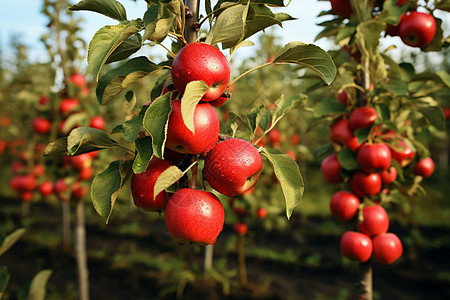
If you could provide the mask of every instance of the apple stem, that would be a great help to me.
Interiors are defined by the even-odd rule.
[[[243,287],[247,287],[248,285],[247,271],[246,267],[245,256],[245,235],[238,234],[238,238],[237,243],[238,258],[239,266],[239,270],[240,282]]]
[[[372,300],[373,298],[373,279],[372,264],[370,260],[366,262],[360,263],[359,268],[360,279],[358,283],[358,299]]]

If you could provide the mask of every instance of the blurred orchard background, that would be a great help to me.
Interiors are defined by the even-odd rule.
[[[20,228],[25,228],[16,244],[0,257],[0,284],[0,299],[39,299],[27,296],[31,286],[46,283],[46,299],[79,299],[75,235],[77,231],[76,208],[85,212],[87,256],[91,299],[351,299],[358,266],[341,255],[339,245],[341,234],[352,226],[337,222],[331,215],[328,205],[336,187],[326,183],[321,172],[321,147],[329,142],[329,125],[313,123],[318,116],[316,102],[312,101],[291,110],[262,141],[267,146],[291,155],[299,165],[305,181],[305,195],[290,220],[286,219],[282,194],[272,170],[266,161],[260,180],[253,190],[230,201],[222,198],[226,217],[224,228],[215,245],[213,267],[205,272],[203,246],[180,246],[167,234],[161,215],[139,210],[134,206],[128,185],[121,191],[108,224],[95,211],[90,200],[89,190],[92,180],[119,154],[105,150],[87,156],[45,160],[43,153],[45,146],[56,138],[66,136],[74,126],[90,126],[111,133],[114,128],[139,110],[149,99],[147,87],[155,84],[154,79],[146,78],[132,85],[133,97],[125,92],[118,97],[127,97],[127,101],[115,101],[107,106],[99,106],[95,94],[96,82],[87,65],[87,45],[97,29],[111,21],[107,18],[90,12],[74,13],[67,10],[70,1],[58,0],[1,1],[0,40],[0,237],[4,237]],[[450,98],[440,102],[446,117],[445,127],[437,129],[425,140],[436,166],[434,174],[423,182],[426,192],[416,194],[411,201],[400,201],[390,207],[390,230],[402,238],[404,254],[394,265],[374,265],[374,299],[448,299],[450,295],[450,201],[449,160]],[[291,40],[314,43],[327,51],[340,49],[330,38],[315,40],[322,28],[316,24],[331,19],[330,15],[317,16],[331,9],[329,1],[292,0],[287,8],[275,8],[299,19],[283,23],[283,29],[272,27],[250,38],[256,45],[238,51],[231,63],[232,76],[271,60],[281,46]],[[287,97],[300,92],[307,93],[309,85],[298,66],[276,65],[250,74],[231,87],[232,99],[216,109],[222,122],[227,122],[229,111],[245,111],[257,105],[268,106],[283,94]],[[450,71],[449,49],[428,53],[404,45],[398,37],[386,37],[381,40],[381,48],[396,47],[390,53],[395,61],[413,64],[418,72]],[[234,225],[239,221],[249,225],[245,240],[245,262],[249,285],[242,287],[243,262]],[[130,18],[140,17],[146,9],[145,1],[122,0]],[[160,62],[166,53],[162,47],[152,46],[143,49],[152,60]],[[450,20],[446,12],[435,12],[443,20],[444,36],[448,36]],[[36,274],[41,274],[40,281],[32,281]],[[115,134],[117,141],[125,138]]]

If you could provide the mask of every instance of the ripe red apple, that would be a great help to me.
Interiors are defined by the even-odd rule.
[[[53,190],[55,194],[58,198],[61,201],[66,202],[70,200],[68,196],[67,198],[67,195],[64,195],[69,189],[68,185],[66,183],[64,178],[60,178],[55,182]]]
[[[75,156],[71,156],[70,159],[71,165],[80,170],[91,166],[92,162],[92,158],[90,154],[91,153],[85,153]]]
[[[387,232],[389,225],[389,218],[385,210],[382,206],[377,204],[370,206],[364,206],[362,209],[363,220],[357,222],[358,230],[369,236],[374,236],[383,233]]]
[[[418,47],[422,48],[429,44],[433,39],[435,35],[436,31],[436,22],[434,17],[430,14],[421,12],[414,11],[403,17],[399,26],[398,33],[403,42],[407,45],[414,47]]]
[[[384,233],[379,235],[378,235],[373,238],[373,249],[374,255],[376,260],[382,264],[386,265],[391,264],[401,257],[403,252],[403,247],[401,241],[398,236],[392,233]]]
[[[357,196],[361,197],[368,196],[372,196],[380,193],[382,185],[381,176],[377,173],[367,173],[360,171],[355,171],[351,177],[350,181],[350,185],[351,189]]]
[[[154,156],[150,161],[146,170],[146,171],[139,174],[133,174],[131,180],[131,190],[134,202],[136,206],[148,211],[160,211],[165,209],[168,201],[169,197],[166,191],[162,191],[154,198],[154,187],[159,175],[174,164],[166,160],[162,160]]]
[[[77,99],[73,98],[65,98],[61,100],[61,101],[59,109],[61,114],[64,116],[66,116],[73,112],[79,107],[79,103]]]
[[[172,195],[167,204],[165,212],[165,225],[170,235],[177,241],[183,244],[187,243],[204,244],[214,244],[223,227],[224,221],[224,209],[218,198],[212,193],[200,190],[182,188]]]
[[[26,191],[33,191],[36,187],[37,186],[36,179],[33,175],[29,174],[24,174],[26,175],[18,175],[14,177],[13,176],[14,183],[10,183],[18,188],[16,188],[19,192]]]
[[[293,134],[290,138],[291,145],[296,146],[299,144],[300,140],[300,136],[297,134]]]
[[[384,171],[380,172],[380,176],[383,184],[387,184],[385,185],[392,183],[396,180],[398,174],[397,169],[393,166],[392,166],[386,170],[382,170]]]
[[[330,203],[330,210],[332,215],[338,220],[342,222],[347,222],[355,217],[356,213],[357,214],[360,202],[359,198],[353,194],[349,192],[343,191],[337,191],[332,197]]]
[[[204,175],[206,180],[212,188],[221,193],[228,196],[240,195],[254,186],[258,180],[263,164],[262,159],[258,151],[254,145],[244,140],[236,138],[231,138],[218,143],[208,154],[205,161],[204,170]]]
[[[343,17],[344,18],[348,18],[352,15],[353,11],[350,1],[351,0],[330,0],[332,9],[333,12],[339,16]]]
[[[213,101],[219,98],[225,90],[230,80],[230,69],[228,61],[221,51],[213,46],[203,43],[191,43],[193,44],[186,45],[176,56],[173,62],[171,71],[173,83],[178,91],[182,94],[184,93],[186,86],[189,82],[201,80],[205,82],[210,88],[205,94],[202,99],[202,101]]]
[[[337,143],[341,144],[354,151],[356,151],[360,146],[350,126],[349,120],[345,119],[341,119],[334,123],[331,127],[330,140]]]
[[[70,75],[70,81],[76,86],[80,88],[83,88],[86,84],[86,79],[82,74],[76,73],[74,73]]]
[[[257,209],[256,215],[258,219],[262,219],[266,218],[268,213],[266,209],[262,207],[261,207]]]
[[[47,180],[44,180],[39,186],[39,191],[42,197],[46,197],[52,194],[53,192],[53,184],[51,181]]]
[[[38,101],[39,104],[41,105],[45,105],[50,102],[51,99],[49,97],[45,96],[41,96]]]
[[[378,115],[376,111],[373,107],[367,106],[362,106],[364,107],[359,107],[353,110],[351,114],[350,115],[349,121],[350,127],[354,130],[356,130],[362,128],[371,128],[378,117]]]
[[[183,153],[199,154],[210,151],[218,141],[218,137],[220,129],[220,125],[218,116],[214,108],[208,103],[200,103],[195,107],[194,116],[194,134],[186,127],[183,121],[181,113],[181,100],[174,100],[171,103],[172,111],[169,118],[167,134],[166,147],[178,152]]]
[[[434,161],[430,158],[432,157],[428,157],[426,158],[420,159],[416,164],[412,172],[416,175],[421,176],[425,178],[429,177],[433,174],[435,166]]]
[[[405,16],[405,14],[403,14],[400,18],[398,24],[396,25],[388,24],[388,25],[386,29],[386,35],[393,36],[398,36],[399,34],[399,26]]]
[[[239,235],[245,235],[248,231],[248,225],[242,222],[236,222],[233,227],[234,231]]]
[[[338,159],[336,154],[331,154],[331,155],[327,157],[322,161],[321,165],[321,169],[324,179],[329,183],[334,184],[338,184],[342,182],[343,181],[343,177],[341,175],[342,167]]]
[[[81,184],[81,183],[77,181],[73,183],[72,188],[72,197],[75,199],[81,199],[85,197],[88,193],[89,190],[87,186]]]
[[[26,170],[26,166],[24,165],[19,161],[14,161],[11,166],[12,173],[15,174],[21,173],[25,171]]]
[[[226,91],[220,96],[220,97],[215,100],[209,102],[212,106],[216,107],[220,107],[221,106],[231,97],[231,93]]]
[[[79,180],[85,181],[90,179],[92,176],[94,171],[92,167],[86,167],[81,169],[80,168],[79,176]]]
[[[339,102],[345,106],[347,107],[349,104],[349,98],[347,93],[344,89],[343,91],[339,93],[337,98],[338,102]]]
[[[280,145],[280,137],[281,135],[279,130],[275,128],[268,133],[268,137],[269,141],[272,146],[277,147]]]
[[[102,116],[93,116],[91,120],[89,126],[90,127],[95,128],[101,130],[103,130],[105,127],[105,121]]]
[[[33,173],[36,178],[40,177],[41,176],[45,173],[45,167],[43,165],[39,164],[34,166],[34,169]]]
[[[340,243],[341,253],[346,257],[352,260],[359,262],[364,262],[369,260],[372,254],[373,250],[373,245],[372,241],[370,237],[362,233],[352,231],[348,231],[343,234]]]
[[[50,131],[51,127],[51,122],[48,120],[42,117],[36,117],[33,121],[32,125],[35,132],[39,134],[46,134]]]
[[[414,158],[415,154],[414,152],[404,140],[400,139],[396,143],[395,147],[390,147],[391,154],[393,159],[394,159],[403,167],[409,165]]]
[[[7,147],[7,142],[3,140],[0,139],[0,155],[2,155]]]
[[[391,153],[389,148],[386,144],[382,143],[374,143],[372,144],[366,143],[358,150],[357,157],[357,161],[359,165],[362,170],[368,173],[376,172],[388,169],[391,163]]]
[[[32,200],[33,196],[33,191],[21,191],[19,195],[22,202],[30,202]]]

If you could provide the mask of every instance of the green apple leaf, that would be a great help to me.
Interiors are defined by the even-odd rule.
[[[135,33],[123,41],[111,54],[107,59],[105,63],[105,64],[109,64],[113,62],[115,62],[126,59],[139,50],[142,46],[142,38],[140,34],[141,33]]]
[[[260,105],[259,107],[255,107],[248,113],[246,121],[247,128],[248,128],[251,134],[250,135],[250,139],[253,139],[259,123],[265,110],[265,109],[264,105]]]
[[[311,44],[306,44],[299,42],[290,42],[281,48],[274,60],[273,63],[292,63],[301,65],[315,71],[323,81],[328,84],[331,84],[335,77],[337,72],[336,67],[330,55],[318,46]]]
[[[356,153],[349,149],[342,149],[338,154],[337,156],[340,163],[343,168],[350,171],[359,169],[359,165],[356,159]]]
[[[110,217],[118,195],[121,189],[128,179],[132,174],[132,160],[122,161],[118,160],[113,162],[102,172],[95,177],[91,186],[91,197],[94,208],[98,214],[106,219],[106,223],[108,223]]]
[[[391,24],[396,25],[398,25],[400,19],[402,15],[406,12],[409,7],[411,3],[409,1],[403,5],[399,6],[397,4],[398,0],[386,0],[383,5],[383,7],[382,16],[386,16],[386,21]]]
[[[262,148],[262,154],[268,159],[272,166],[276,176],[279,181],[285,199],[286,211],[287,218],[290,219],[294,208],[299,204],[302,199],[304,191],[304,184],[302,176],[299,167],[295,161],[289,155],[285,154],[278,154],[270,153],[267,149]]]
[[[140,130],[143,125],[143,119],[147,108],[143,107],[138,115],[131,119],[126,121],[122,124],[122,136],[125,141],[132,142],[138,139]]]
[[[296,94],[286,98],[282,94],[275,102],[275,108],[272,117],[272,123],[274,124],[276,123],[282,118],[295,106],[304,104],[307,100],[307,96],[303,94]]]
[[[52,270],[43,270],[34,276],[31,282],[28,295],[28,300],[45,300],[46,290],[46,286],[49,279],[52,274]]]
[[[155,100],[157,98],[161,95],[163,87],[166,82],[170,77],[170,75],[171,73],[169,69],[168,71],[164,73],[159,77],[158,78],[154,86],[151,91],[150,96],[151,101]]]
[[[83,0],[72,6],[68,10],[75,11],[80,11],[85,10],[99,13],[111,18],[115,19],[119,21],[123,21],[127,20],[127,16],[126,11],[122,4],[120,2],[113,0]]]
[[[147,137],[143,138],[140,138],[136,140],[135,141],[135,146],[137,151],[133,164],[132,169],[135,174],[139,174],[143,172],[147,169],[149,163],[153,155],[152,141],[151,137]]]
[[[205,82],[201,81],[192,81],[187,84],[185,91],[181,100],[181,113],[185,126],[194,134],[195,129],[194,126],[194,116],[195,108],[204,95],[210,88]]]
[[[418,109],[428,121],[429,123],[439,129],[443,129],[445,125],[445,116],[443,111],[441,107],[437,106],[422,105],[418,105],[417,107]]]
[[[2,255],[8,250],[23,236],[27,229],[21,228],[14,231],[14,232],[8,235],[1,241],[0,248],[0,256]]]
[[[154,186],[153,200],[154,199],[155,199],[157,195],[163,191],[167,188],[171,186],[175,183],[184,175],[186,171],[184,172],[180,170],[177,166],[170,166],[170,167],[163,171],[158,177]]]
[[[63,155],[67,153],[67,137],[63,137],[55,140],[45,146],[43,155],[44,157],[55,156]]]
[[[120,144],[113,140],[103,131],[95,128],[89,127],[79,127],[72,130],[67,138],[67,154],[72,155],[78,155],[103,149],[124,149]]]
[[[7,267],[5,266],[0,266],[0,298],[1,300],[4,295],[4,291],[6,290],[6,286],[7,286],[10,279],[10,275],[8,274]]]
[[[365,128],[356,129],[354,133],[357,138],[358,143],[361,143],[367,140],[371,131],[370,129]]]
[[[316,117],[321,117],[328,114],[338,114],[345,113],[346,111],[346,107],[335,99],[325,98],[316,104],[313,109],[313,112]]]
[[[164,4],[156,5],[150,5],[145,13],[143,18],[145,27],[144,40],[149,40],[154,41],[160,43],[166,38],[170,31],[175,32],[177,28],[181,25],[181,20],[180,5],[178,1],[173,1]]]
[[[101,70],[111,54],[128,38],[133,35],[142,30],[144,26],[142,20],[137,19],[132,21],[123,21],[119,24],[115,25],[107,25],[99,29],[94,35],[89,45],[88,54],[88,61],[89,67],[97,81]]]
[[[286,7],[285,3],[284,5],[284,0],[250,0],[251,3],[261,4],[265,4],[269,6],[280,7]],[[236,3],[240,1],[241,0],[218,0],[216,4],[213,9],[216,10],[220,8],[222,4],[227,3],[231,3],[235,2]]]
[[[112,101],[115,97],[134,83],[147,76],[153,73],[163,69],[163,67],[155,64],[147,59],[146,57],[141,56],[132,59],[126,62],[119,67],[106,73],[101,77],[100,77],[96,91],[97,98],[101,106],[104,105]]]
[[[163,159],[165,143],[166,142],[167,132],[168,123],[170,114],[172,110],[171,105],[171,99],[173,91],[159,97],[153,101],[147,110],[144,116],[143,123],[144,128],[149,132],[152,138],[152,146],[153,152],[158,158]]]

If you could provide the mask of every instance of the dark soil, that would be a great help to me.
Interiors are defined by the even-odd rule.
[[[224,265],[216,268],[218,274],[212,276],[202,275],[203,248],[199,246],[181,246],[176,244],[165,231],[164,222],[156,218],[148,219],[145,214],[133,212],[126,218],[115,217],[108,226],[93,217],[94,223],[88,218],[87,237],[90,290],[91,299],[134,299],[176,299],[176,288],[183,292],[183,299],[354,299],[358,277],[358,265],[342,259],[339,250],[339,235],[318,234],[317,229],[325,221],[320,218],[294,218],[291,222],[290,231],[268,231],[252,226],[247,241],[247,266],[249,287],[243,288],[239,286],[237,254],[227,241],[234,236],[230,225],[226,226],[215,246],[215,262],[226,261]],[[448,227],[434,228],[419,228],[419,239],[413,239],[407,230],[393,224],[390,230],[406,238],[404,255],[400,261],[391,266],[384,266],[373,262],[375,299],[417,300],[422,299],[450,299],[450,231]],[[33,204],[31,219],[25,222],[27,233],[17,244],[0,258],[0,265],[6,265],[11,276],[7,291],[7,299],[15,299],[16,290],[40,270],[53,269],[47,288],[48,299],[77,299],[77,285],[76,262],[73,251],[63,252],[59,241],[60,231],[60,207],[43,203]],[[2,231],[21,227],[20,208],[16,199],[1,199],[0,224]],[[253,250],[263,246],[281,254],[288,250],[295,255],[285,260],[257,254]],[[137,260],[130,264],[125,257],[137,253],[148,260],[141,263]],[[123,233],[120,228],[134,222],[138,230]],[[176,265],[170,267],[171,258],[186,262],[177,272]],[[187,280],[185,285],[181,284],[181,274],[195,274]],[[230,278],[230,289],[220,278],[221,274]],[[157,266],[157,259],[167,258],[167,265]]]

